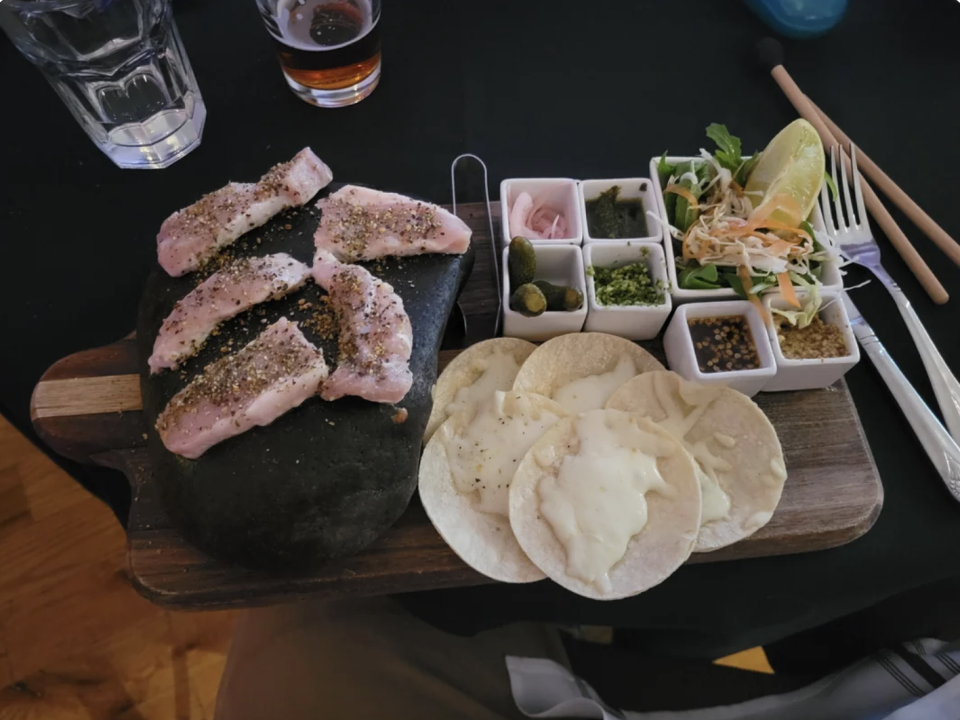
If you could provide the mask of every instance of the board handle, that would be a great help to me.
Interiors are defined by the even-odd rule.
[[[39,437],[57,453],[76,461],[87,464],[106,464],[101,456],[111,452],[144,446],[146,442],[141,410],[142,406],[137,368],[137,349],[133,334],[116,343],[76,353],[58,361],[47,370],[33,391],[30,408],[32,424]]]

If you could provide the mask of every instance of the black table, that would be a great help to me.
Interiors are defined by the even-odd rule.
[[[48,365],[69,353],[115,341],[132,330],[141,285],[155,260],[154,233],[165,216],[229,179],[248,180],[310,143],[340,177],[449,202],[449,163],[457,154],[470,150],[486,159],[494,181],[515,176],[627,177],[645,174],[649,157],[664,150],[686,155],[707,144],[704,127],[721,121],[744,140],[744,151],[758,149],[796,114],[754,58],[754,44],[767,31],[737,0],[460,2],[445,0],[387,0],[383,16],[384,76],[372,97],[353,108],[331,111],[307,107],[287,90],[252,1],[176,0],[175,13],[209,112],[202,147],[167,171],[119,171],[93,147],[51,90],[6,40],[0,43],[0,85],[3,89],[0,226],[3,248],[0,287],[0,411],[31,438],[27,404],[33,386]],[[873,531],[849,546],[816,554],[685,567],[665,584],[633,600],[600,605],[544,584],[522,588],[498,586],[409,597],[408,601],[440,623],[482,625],[513,617],[629,626],[646,629],[732,648],[770,641],[877,603],[885,597],[960,574],[960,514],[872,367],[865,360],[848,377],[886,489],[886,506]],[[954,0],[854,0],[845,24],[823,39],[787,44],[787,66],[802,88],[955,237],[960,237],[955,195],[960,153],[955,121],[960,113],[960,55],[955,50],[960,8]],[[953,324],[960,297],[960,271],[895,211],[896,216],[955,299],[936,308],[888,245],[885,264],[909,296],[950,365],[960,370],[960,350]],[[904,371],[933,406],[934,400],[917,354],[890,298],[875,284],[858,291],[859,303]],[[117,496],[125,481],[118,474],[62,463],[75,477],[98,494]],[[852,270],[848,282],[866,279]]]

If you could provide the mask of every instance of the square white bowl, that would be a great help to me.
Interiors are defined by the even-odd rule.
[[[829,387],[859,362],[860,354],[855,335],[852,331],[847,313],[839,293],[832,291],[822,291],[823,306],[819,314],[822,321],[840,328],[849,352],[847,356],[836,358],[804,359],[786,359],[781,350],[773,314],[768,319],[767,330],[778,373],[765,387],[764,391],[779,391],[811,389]],[[765,308],[787,309],[792,307],[778,292],[763,297]],[[798,297],[802,302],[805,296],[798,292]]]
[[[587,272],[586,279],[588,313],[584,329],[589,332],[602,332],[620,336],[630,340],[648,340],[658,336],[672,309],[669,280],[667,274],[662,246],[657,244],[610,241],[596,241],[583,246],[582,250],[585,269],[594,266],[604,268],[615,268],[641,261],[645,263],[654,281],[661,280],[665,289],[665,302],[659,305],[637,305],[613,306],[600,304],[596,298],[596,288],[594,278]]]
[[[688,380],[709,385],[720,384],[727,385],[750,397],[764,389],[776,374],[777,370],[768,335],[767,327],[758,310],[749,301],[735,300],[731,301],[714,301],[681,305],[677,307],[664,336],[664,348],[669,368]],[[709,373],[701,373],[688,323],[691,319],[730,316],[745,316],[762,366],[756,369]]]
[[[536,317],[527,317],[509,308],[509,301],[514,289],[510,286],[508,266],[509,248],[504,248],[502,254],[502,273],[504,328],[504,336],[517,337],[533,341],[543,341],[564,334],[580,332],[587,317],[585,275],[581,250],[577,245],[533,245],[537,263],[535,279],[577,288],[584,294],[585,302],[578,311],[547,311]]]
[[[645,213],[660,215],[656,186],[647,178],[627,178],[625,179],[593,180],[582,180],[579,185],[579,206],[584,243],[603,242],[625,243],[630,242],[662,243],[663,234],[655,220]],[[590,235],[585,202],[599,198],[600,194],[615,186],[620,186],[619,199],[640,199],[643,205],[647,227],[647,235],[642,237],[613,239],[609,238],[595,238]]]
[[[661,232],[667,266],[673,292],[673,297],[675,304],[694,301],[734,299],[739,297],[734,290],[727,288],[712,290],[692,290],[679,288],[673,242],[668,229],[668,222],[659,173],[657,169],[660,158],[655,156],[650,162],[651,180],[658,203],[658,210],[661,220]],[[843,277],[836,262],[824,262],[822,266],[822,276],[821,281],[825,289],[841,291],[843,287]],[[826,230],[818,203],[814,208],[809,220],[815,231],[825,233]],[[700,158],[672,156],[667,158],[667,162],[675,164]]]
[[[582,231],[577,181],[569,178],[515,178],[502,180],[500,188],[502,244],[507,246],[516,233],[510,229],[509,214],[517,195],[525,191],[533,197],[535,204],[541,196],[552,208],[563,212],[567,220],[569,237],[560,239],[546,239],[528,238],[534,245],[560,245],[567,244],[580,245],[582,241]]]

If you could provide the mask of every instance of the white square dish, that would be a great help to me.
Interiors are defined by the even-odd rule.
[[[662,233],[655,220],[645,213],[660,214],[656,188],[648,178],[628,178],[624,179],[594,180],[582,180],[579,185],[579,207],[584,243],[603,242],[625,243],[630,242],[662,243]],[[645,236],[632,238],[594,238],[590,233],[587,219],[586,202],[598,198],[600,194],[615,186],[620,186],[619,199],[640,199],[644,209],[647,232]]]
[[[764,391],[779,391],[811,389],[828,387],[845,375],[860,359],[859,346],[850,325],[848,315],[838,292],[822,291],[823,306],[819,313],[822,321],[840,328],[849,353],[845,357],[809,359],[790,359],[783,356],[772,312],[767,323],[767,330],[777,369],[776,376],[765,386]],[[787,309],[791,306],[778,292],[763,297],[763,302],[769,313],[770,308]],[[805,295],[798,293],[798,298],[802,301]]]
[[[664,336],[664,348],[669,368],[688,380],[704,384],[721,384],[730,386],[748,396],[752,396],[764,389],[768,382],[776,375],[777,369],[767,332],[767,327],[756,307],[747,300],[715,301],[680,305],[676,309]],[[744,315],[748,324],[761,366],[756,369],[707,373],[701,372],[688,322],[693,319]]]
[[[530,242],[536,245],[560,245],[567,244],[580,245],[582,241],[582,231],[577,181],[569,178],[515,178],[502,180],[500,188],[502,245],[507,246],[516,233],[511,230],[509,219],[510,211],[517,197],[523,192],[529,193],[536,202],[542,198],[552,209],[563,212],[568,224],[568,237],[560,239],[540,239],[529,237]]]
[[[504,336],[517,337],[533,341],[543,341],[563,334],[580,332],[587,317],[586,287],[583,260],[580,248],[574,245],[554,245],[533,245],[537,263],[535,279],[579,289],[584,294],[584,305],[577,311],[547,311],[536,317],[527,317],[511,309],[509,301],[514,289],[510,286],[508,264],[509,248],[504,248],[502,254],[502,275],[504,327]]]
[[[673,290],[673,299],[675,304],[697,301],[712,300],[734,299],[739,297],[733,289],[727,288],[712,290],[692,290],[679,288],[673,242],[669,232],[667,214],[662,192],[662,187],[657,168],[660,161],[660,157],[653,157],[650,162],[651,181],[658,204],[658,212],[661,219],[660,226],[668,272]],[[824,262],[821,281],[825,289],[840,291],[843,287],[843,277],[836,262]],[[810,218],[811,225],[818,232],[827,232],[817,203]],[[667,162],[675,164],[697,159],[693,157],[670,156],[666,158]]]
[[[586,278],[588,313],[584,329],[589,332],[602,332],[620,336],[630,340],[648,340],[657,336],[665,323],[672,309],[669,280],[667,274],[662,247],[658,244],[621,242],[617,241],[595,241],[582,247]],[[665,302],[659,305],[609,306],[597,302],[595,282],[587,269],[592,266],[604,268],[615,268],[640,261],[645,263],[653,280],[662,282],[665,289]]]

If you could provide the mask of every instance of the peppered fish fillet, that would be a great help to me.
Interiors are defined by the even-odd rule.
[[[290,161],[273,167],[258,183],[233,183],[205,196],[195,204],[176,212],[164,221],[157,238],[159,263],[169,275],[176,277],[195,270],[222,248],[231,244],[246,232],[262,225],[286,208],[302,206],[332,181],[332,172],[309,148],[305,148]]]
[[[165,320],[156,338],[152,354],[148,362],[152,374],[164,369],[176,368],[179,363],[195,354],[218,324],[262,302],[279,298],[302,287],[311,274],[311,268],[286,254],[281,253],[260,257],[239,259],[211,276],[177,303],[171,313]]]
[[[297,324],[282,318],[262,331],[260,336],[233,355],[223,357],[210,365],[172,398],[157,420],[156,427],[165,446],[170,451],[190,459],[196,459],[214,445],[226,439],[240,434],[255,426],[266,426],[316,393],[319,384],[329,373],[321,351],[309,342],[298,329]]]
[[[337,368],[321,386],[320,395],[324,400],[335,400],[347,395],[358,396],[374,402],[395,403],[403,399],[411,387],[413,378],[409,365],[413,342],[412,327],[401,298],[394,291],[393,287],[377,278],[360,266],[341,263],[330,253],[322,249],[317,251],[313,268],[314,280],[328,292],[339,322],[339,355]]]
[[[317,207],[322,210],[321,222],[314,239],[317,249],[326,250],[343,262],[354,262],[388,256],[401,256],[431,253],[461,254],[467,250],[472,232],[466,224],[454,215],[438,206],[401,195],[348,185],[317,202]]]

